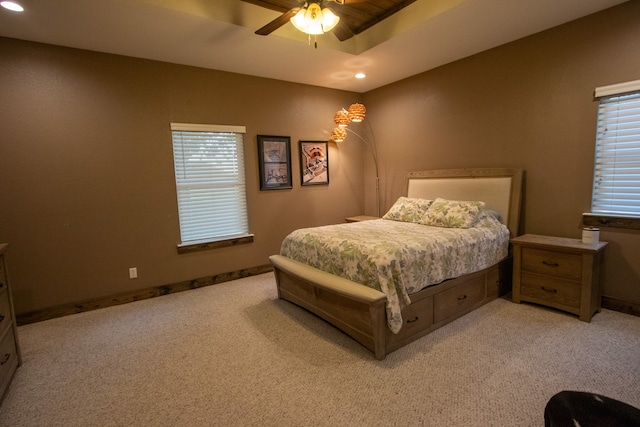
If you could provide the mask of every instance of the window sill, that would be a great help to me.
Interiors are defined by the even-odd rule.
[[[204,242],[193,244],[178,245],[177,250],[178,254],[182,254],[195,252],[226,247],[234,246],[242,244],[252,243],[254,239],[254,234],[250,234],[245,236],[231,238],[223,240],[207,242]]]
[[[640,218],[619,216],[588,213],[583,213],[583,224],[587,226],[620,228],[633,229],[640,229]]]

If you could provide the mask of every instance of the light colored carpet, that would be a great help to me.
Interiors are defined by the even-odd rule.
[[[297,426],[542,426],[544,405],[553,394],[564,389],[596,392],[640,407],[640,318],[603,309],[590,323],[580,322],[573,316],[535,306],[499,299],[378,361],[367,350],[325,322],[288,302],[277,300],[274,279],[271,273],[218,285],[19,327],[24,360],[0,409],[0,426]]]

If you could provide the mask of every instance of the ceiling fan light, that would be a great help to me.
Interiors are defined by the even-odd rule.
[[[323,34],[322,27],[322,13],[318,3],[311,3],[308,7],[302,9],[290,19],[291,23],[299,30],[304,33],[311,35]]]
[[[327,8],[323,9],[320,8],[319,4],[314,2],[309,4],[307,8],[303,8],[289,20],[294,26],[296,28],[302,32],[311,35],[318,35],[329,31],[335,27],[338,23],[340,18]]]
[[[332,10],[328,8],[324,8],[322,11],[322,27],[324,32],[331,31],[338,24],[340,19]]]
[[[290,21],[294,26],[294,27],[303,32],[306,32],[305,14],[306,10],[306,9],[300,9],[291,19],[290,17]]]

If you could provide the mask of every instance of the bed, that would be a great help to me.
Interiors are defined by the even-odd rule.
[[[519,234],[523,171],[515,168],[474,168],[410,172],[406,178],[406,192],[381,219],[293,231],[282,243],[281,253],[270,257],[277,283],[278,297],[306,309],[332,324],[372,351],[377,359],[382,360],[388,354],[498,297],[509,290],[511,281],[511,259],[509,255],[509,238]],[[450,217],[433,216],[425,222],[424,212],[437,212],[443,207],[463,208],[462,223],[450,222]],[[421,240],[421,235],[432,229],[457,245],[448,250],[444,240],[432,244]],[[446,266],[420,262],[438,258],[436,248],[441,248]],[[469,233],[485,239],[471,244],[467,243]],[[402,242],[401,249],[389,244],[391,240]],[[340,251],[333,249],[331,239],[339,243]],[[416,248],[429,249],[429,253],[418,253]],[[465,220],[471,211],[473,220]]]

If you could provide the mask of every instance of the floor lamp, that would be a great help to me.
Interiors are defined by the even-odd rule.
[[[347,138],[348,132],[359,138],[371,152],[374,162],[375,167],[376,189],[376,212],[378,217],[380,217],[380,197],[379,174],[377,153],[372,131],[372,143],[370,143],[359,134],[348,128],[351,123],[359,123],[364,121],[366,113],[366,109],[363,104],[355,103],[350,106],[348,110],[343,108],[334,115],[334,121],[337,126],[331,133],[331,140],[335,142],[342,142]]]

